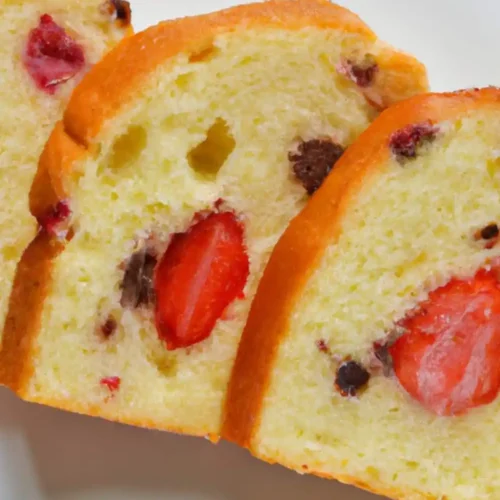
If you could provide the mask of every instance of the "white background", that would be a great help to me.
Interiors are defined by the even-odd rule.
[[[203,440],[132,428],[89,418],[72,415],[18,401],[6,390],[0,388],[0,500],[218,500],[310,500],[375,500],[374,496],[328,481],[310,477],[302,477],[278,467],[259,463],[245,452],[227,444],[214,446]],[[498,55],[500,44],[500,1],[492,0],[345,0],[337,2],[356,12],[383,38],[398,47],[413,53],[427,64],[433,90],[440,91],[479,86],[500,85],[500,59]],[[232,5],[237,0],[132,0],[136,29],[141,29],[162,19],[200,13]]]

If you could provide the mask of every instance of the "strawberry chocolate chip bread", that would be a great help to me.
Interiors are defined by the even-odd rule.
[[[0,2],[0,17],[5,25],[0,34],[0,106],[2,113],[0,124],[0,167],[2,183],[0,190],[0,268],[0,322],[3,326],[17,264],[24,250],[37,232],[38,223],[29,211],[29,191],[34,178],[40,154],[75,85],[85,73],[103,54],[130,31],[130,9],[128,3],[123,1],[83,0],[74,1],[62,0],[18,0]],[[40,214],[39,222],[44,227],[50,227],[57,216],[56,212]]]
[[[73,95],[62,122],[58,124],[42,156],[40,168],[48,171],[57,197],[43,196],[43,187],[36,181],[32,193],[38,193],[35,215],[51,214],[44,230],[28,248],[19,267],[5,333],[6,337],[0,379],[25,399],[124,422],[217,438],[224,397],[238,343],[257,284],[271,251],[290,220],[306,203],[346,148],[387,105],[427,89],[423,65],[382,43],[355,15],[324,0],[281,0],[243,6],[208,15],[163,23],[126,40],[90,72]]]
[[[500,89],[487,89],[417,96],[384,112],[345,154],[305,210],[294,219],[275,248],[256,295],[240,345],[227,398],[223,436],[250,449],[257,456],[301,471],[339,479],[398,499],[459,499],[500,498],[498,459],[500,412],[500,246]]]

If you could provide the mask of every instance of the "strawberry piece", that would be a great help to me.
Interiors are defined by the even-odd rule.
[[[107,387],[111,392],[115,392],[119,390],[120,388],[121,382],[121,378],[119,377],[107,377],[102,379],[101,379],[100,383],[102,384],[100,385]]]
[[[493,402],[500,389],[500,364],[498,360],[500,353],[500,285],[497,278],[497,269],[487,270],[482,269],[470,280],[453,279],[446,285],[432,292],[427,300],[399,324],[406,332],[389,349],[395,373],[405,390],[426,408],[439,415],[460,415],[475,407]]]
[[[74,77],[85,66],[85,56],[82,47],[72,38],[67,34],[65,30],[55,23],[50,14],[41,16],[39,25],[30,32],[23,60],[27,70],[39,88],[50,94],[54,94],[58,85]]]
[[[157,268],[155,279],[155,289],[157,298],[156,311],[156,325],[160,338],[165,341],[168,349],[172,350],[188,347],[198,343],[209,337],[216,323],[221,317],[228,306],[236,299],[243,296],[243,290],[247,281],[249,272],[249,261],[244,243],[244,228],[232,212],[210,213],[205,219],[198,221],[185,233],[175,235]]]

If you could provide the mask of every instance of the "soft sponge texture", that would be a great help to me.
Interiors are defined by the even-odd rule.
[[[0,105],[2,116],[0,123],[0,170],[2,178],[1,192],[2,206],[0,222],[0,322],[3,326],[16,266],[24,250],[36,233],[36,222],[29,212],[28,196],[40,154],[56,121],[60,116],[75,84],[82,78],[83,72],[59,87],[54,95],[48,95],[37,87],[23,64],[23,58],[30,31],[38,26],[41,15],[47,14],[83,47],[88,68],[100,59],[103,53],[122,38],[125,32],[123,28],[116,25],[106,5],[102,0],[44,0],[40,1],[24,0],[3,0],[0,5],[0,18],[3,25],[0,34]]]
[[[218,15],[198,21],[182,20],[174,26],[164,25],[131,39],[90,75],[91,80],[112,60],[120,64],[107,69],[110,75],[127,65],[126,55],[140,47],[146,56],[159,57],[154,51],[161,38],[195,25],[209,26],[212,36],[202,33],[203,48],[193,51],[183,48],[141,79],[141,84],[115,115],[106,120],[95,137],[80,136],[88,151],[70,166],[70,173],[52,168],[53,179],[61,178],[73,211],[73,237],[59,257],[54,260],[50,293],[44,300],[40,326],[33,344],[33,377],[18,391],[26,398],[126,422],[203,435],[219,433],[221,408],[239,339],[254,292],[271,251],[292,216],[302,208],[309,196],[294,176],[288,157],[301,141],[326,137],[346,147],[366,128],[378,112],[358,86],[336,70],[345,53],[385,53],[388,49],[368,35],[312,25],[294,31],[295,23],[247,28],[254,18],[226,15],[236,23],[231,29],[218,29]],[[238,214],[245,227],[245,241],[250,262],[250,277],[245,288],[245,298],[234,302],[216,325],[209,339],[191,348],[168,352],[158,337],[150,309],[129,310],[120,306],[123,266],[137,245],[151,238],[165,248],[172,233],[187,231],[197,211],[211,210],[219,199]],[[252,6],[254,12],[271,11],[275,22],[292,8],[329,5],[325,2],[270,2],[272,7]],[[416,75],[413,87],[405,88],[405,94],[425,89],[422,67],[411,59]],[[118,325],[110,339],[102,340],[101,327],[111,315]],[[99,382],[110,377],[120,378],[120,389],[110,395],[108,386]],[[106,83],[93,87],[82,86],[93,99]],[[332,23],[342,10],[328,6]],[[74,115],[78,98],[70,106],[66,117]]]
[[[249,445],[258,456],[283,463],[296,469],[336,477],[401,498],[445,498],[461,499],[497,498],[500,494],[497,470],[500,464],[496,444],[499,440],[500,400],[458,417],[437,417],[426,410],[404,392],[395,379],[379,375],[372,377],[366,390],[356,399],[344,398],[334,387],[335,373],[339,360],[351,357],[368,366],[373,363],[374,343],[385,338],[398,322],[434,289],[454,277],[467,278],[500,254],[498,246],[487,249],[473,237],[477,230],[500,219],[500,164],[498,155],[500,124],[499,91],[487,90],[472,97],[465,95],[419,98],[399,109],[389,110],[368,132],[357,144],[349,162],[368,162],[370,167],[344,187],[345,193],[330,227],[329,241],[294,298],[273,365],[269,367],[269,386],[262,400],[262,414]],[[376,132],[384,126],[424,114],[428,105],[429,117],[439,129],[436,140],[418,150],[417,159],[402,163],[386,153],[389,136]],[[459,103],[470,99],[461,112],[449,117],[441,117],[438,109],[448,101]],[[318,349],[318,340],[329,346],[331,357]],[[494,96],[487,105],[478,105],[481,95]],[[278,299],[276,316],[288,307]],[[318,209],[313,200],[311,211]]]

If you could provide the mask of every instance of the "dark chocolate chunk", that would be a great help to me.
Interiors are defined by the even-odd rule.
[[[157,262],[155,257],[147,252],[146,248],[144,248],[133,254],[128,263],[122,285],[122,292],[121,303],[122,307],[134,309],[142,305],[148,305],[154,302],[154,290],[153,281],[154,271]]]
[[[129,2],[124,0],[110,0],[117,20],[121,21],[123,24],[127,26],[131,24],[131,7]]]
[[[118,326],[116,321],[111,315],[101,327],[101,331],[103,335],[106,339],[110,338],[115,332]]]
[[[394,342],[390,342],[380,343],[374,343],[374,354],[377,360],[380,362],[383,374],[386,376],[391,376],[393,372],[393,361],[389,351],[390,346]]]
[[[156,257],[149,253],[147,253],[145,258],[141,280],[141,290],[140,294],[139,303],[146,306],[155,304],[156,300],[156,296],[154,286],[154,273],[157,263]]]
[[[499,233],[500,233],[498,225],[496,223],[492,223],[482,229],[480,233],[480,237],[484,240],[489,240],[498,237]]]
[[[400,163],[403,163],[407,160],[416,158],[418,148],[427,143],[433,141],[436,137],[438,129],[429,122],[425,122],[423,123],[409,125],[393,133],[390,139],[390,149]]]
[[[311,196],[322,184],[338,160],[344,152],[344,148],[338,144],[328,140],[313,139],[312,140],[300,143],[297,153],[289,153],[289,159],[293,164],[293,170],[296,177],[303,185]]]
[[[343,396],[356,396],[357,392],[367,384],[370,378],[369,372],[362,366],[356,362],[351,360],[343,363],[338,369],[335,384]]]

